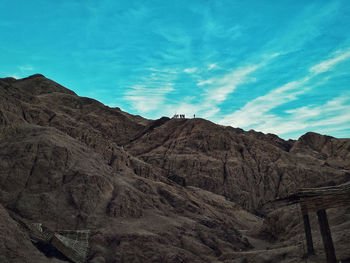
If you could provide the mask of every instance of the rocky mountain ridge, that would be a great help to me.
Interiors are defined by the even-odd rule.
[[[118,108],[110,108],[93,99],[81,97],[39,73],[24,79],[0,78],[0,229],[0,262],[62,262],[62,258],[50,256],[32,243],[26,230],[12,217],[13,213],[27,220],[44,224],[52,229],[89,229],[91,233],[87,262],[300,262],[302,234],[300,220],[293,209],[268,205],[274,199],[288,195],[301,187],[313,187],[340,184],[350,180],[350,139],[339,139],[314,133],[307,133],[295,141],[285,141],[275,135],[220,126],[203,119],[170,119],[165,117],[158,120],[149,120],[123,112]],[[337,253],[344,259],[350,258],[349,248],[341,242],[349,237],[350,212],[348,207],[330,213],[330,219],[334,224]],[[263,249],[264,257],[259,255]],[[320,258],[323,252],[319,249]]]

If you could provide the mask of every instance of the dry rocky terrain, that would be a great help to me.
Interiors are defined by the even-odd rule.
[[[93,99],[76,96],[74,92],[38,74],[22,79],[6,78],[0,79],[0,262],[64,262],[68,259],[47,251],[33,243],[27,230],[20,224],[18,217],[33,223],[38,221],[53,230],[90,230],[87,263],[133,262],[304,262],[305,245],[301,215],[298,207],[281,205],[272,201],[293,193],[302,187],[332,186],[350,181],[350,139],[339,139],[310,132],[295,140],[285,141],[275,135],[217,125],[203,119],[171,119],[164,117],[158,120],[149,120],[123,112],[118,108],[110,108]],[[343,262],[350,262],[350,207],[327,210],[337,256]],[[326,262],[316,216],[310,215],[316,253],[306,262]]]

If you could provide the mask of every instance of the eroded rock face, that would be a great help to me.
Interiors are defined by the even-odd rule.
[[[192,190],[185,189],[170,181],[165,183],[137,176],[128,170],[116,171],[100,155],[78,141],[53,128],[30,125],[26,124],[16,127],[16,131],[11,131],[12,128],[5,129],[7,134],[12,133],[12,137],[1,137],[0,144],[1,168],[0,173],[1,202],[7,209],[32,222],[41,222],[51,229],[88,229],[92,230],[91,251],[92,255],[102,249],[101,255],[109,262],[113,260],[128,261],[130,255],[134,258],[172,258],[173,250],[179,250],[190,261],[198,256],[192,255],[198,248],[193,243],[201,243],[201,233],[205,233],[208,245],[217,240],[222,243],[211,248],[203,244],[207,254],[204,258],[215,257],[217,251],[249,248],[249,243],[240,236],[236,229],[237,223],[232,222],[229,215],[240,209],[236,204],[228,202],[228,208],[231,212],[218,216],[206,209],[217,210],[210,204],[212,197],[207,200]],[[144,246],[145,242],[152,246],[165,248],[149,250],[146,257]],[[187,249],[183,248],[182,237],[191,244]],[[112,240],[120,240],[115,244]],[[119,254],[113,254],[116,249]]]
[[[350,162],[349,150],[350,140],[346,139],[337,139],[316,134],[307,134],[303,136],[296,142],[286,142],[276,136],[252,132],[244,132],[240,130],[219,126],[202,119],[196,119],[180,120],[174,119],[127,145],[126,149],[135,156],[153,165],[166,170],[168,174],[181,176],[185,181],[187,185],[195,186],[222,195],[240,204],[245,208],[258,213],[263,204],[278,197],[282,197],[294,192],[297,188],[341,183],[350,179],[348,166]]]
[[[88,262],[280,262],[286,260],[298,262],[300,254],[293,243],[302,233],[295,211],[265,205],[271,200],[289,194],[299,187],[337,184],[350,180],[350,140],[309,133],[303,136],[297,141],[285,141],[272,134],[265,134],[216,125],[203,119],[174,119],[164,118],[154,121],[126,113],[117,108],[109,108],[92,99],[79,97],[73,92],[38,74],[21,80],[10,78],[0,79],[0,262],[61,262],[62,258],[48,258],[31,242],[27,230],[15,219],[19,217],[34,223],[40,223],[53,230],[68,230],[87,229],[91,230]],[[349,234],[349,211],[345,209],[330,214],[331,221],[337,229],[336,240],[344,240]],[[348,254],[345,246],[335,246],[345,259]],[[264,249],[264,257],[256,255]]]

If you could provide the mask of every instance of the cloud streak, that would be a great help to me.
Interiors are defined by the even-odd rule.
[[[197,106],[199,114],[204,118],[211,118],[216,116],[220,111],[220,105],[227,100],[228,96],[230,95],[241,85],[253,82],[256,80],[250,76],[259,69],[269,64],[271,60],[279,56],[278,52],[271,55],[263,55],[263,61],[253,64],[249,64],[243,67],[239,67],[230,71],[225,74],[204,80],[197,81],[197,86],[204,87],[204,93],[201,104]],[[210,64],[208,69],[212,68],[216,67],[216,64]]]
[[[248,102],[240,109],[230,114],[226,115],[218,122],[223,125],[231,125],[246,128],[251,128],[266,132],[273,132],[281,135],[296,131],[300,131],[308,128],[312,128],[330,125],[338,125],[349,120],[350,113],[349,100],[345,100],[341,97],[331,100],[324,105],[320,106],[306,106],[286,111],[287,116],[282,117],[270,112],[277,107],[284,104],[298,99],[300,95],[304,94],[310,91],[315,84],[311,82],[315,77],[332,69],[337,65],[350,57],[350,51],[337,51],[332,58],[320,62],[309,69],[309,74],[297,80],[289,82],[281,87],[272,90],[266,94],[258,97]],[[330,76],[324,79],[329,80]]]
[[[240,85],[247,82],[247,77],[252,73],[258,69],[262,65],[252,65],[234,70],[227,74],[222,77],[218,77],[204,81],[199,82],[197,85],[202,85],[209,84],[211,88],[207,90],[206,95],[206,101],[212,105],[216,105],[226,100],[227,96],[230,94]]]
[[[32,66],[28,65],[26,66],[19,66],[20,71],[22,72],[33,71],[34,69]]]
[[[195,114],[204,118],[210,118],[216,115],[220,111],[219,104],[226,100],[228,95],[232,93],[238,86],[243,84],[249,82],[248,76],[258,69],[262,65],[248,65],[250,66],[243,67],[236,69],[232,70],[228,73],[222,76],[204,80],[197,82],[197,86],[203,88],[204,90],[201,96],[201,99],[199,103],[183,102],[178,105],[168,106],[169,111],[172,110],[175,112],[180,112],[189,115]]]
[[[333,58],[323,61],[320,63],[310,68],[310,72],[316,75],[329,71],[331,69],[336,65],[342,61],[343,61],[349,58],[350,56],[350,50],[343,53],[340,52],[342,51],[337,51],[341,54]]]
[[[350,94],[347,93],[326,102],[325,104],[317,106],[306,106],[286,111],[289,114],[283,118],[273,115],[263,123],[256,127],[256,129],[271,133],[286,134],[292,134],[301,130],[308,131],[321,131],[324,133],[341,129],[350,129]]]
[[[163,105],[167,94],[173,91],[172,84],[166,84],[160,88],[151,88],[144,85],[139,85],[133,86],[130,90],[126,92],[124,97],[132,106],[136,110],[141,113],[146,113],[151,111],[156,110],[162,105]]]
[[[167,98],[166,96],[174,90],[174,85],[173,81],[177,73],[177,69],[163,69],[149,68],[148,71],[150,72],[147,76],[140,79],[138,83],[130,87],[124,94],[123,99],[129,102],[132,108],[143,114],[153,111],[157,110],[162,107],[163,107]]]
[[[198,70],[197,69],[196,67],[192,68],[188,68],[184,69],[184,72],[190,74],[194,73]]]

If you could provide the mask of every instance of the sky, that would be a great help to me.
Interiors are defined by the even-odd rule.
[[[346,0],[289,0],[175,0],[138,0],[59,0],[55,1],[39,0],[0,0],[1,11],[0,22],[0,77],[22,78],[36,73],[40,73],[74,91],[79,95],[96,99],[111,107],[119,107],[125,111],[152,119],[180,114],[205,118],[218,124],[276,134],[285,139],[296,139],[306,132],[311,131],[338,137],[350,138],[350,1]]]

